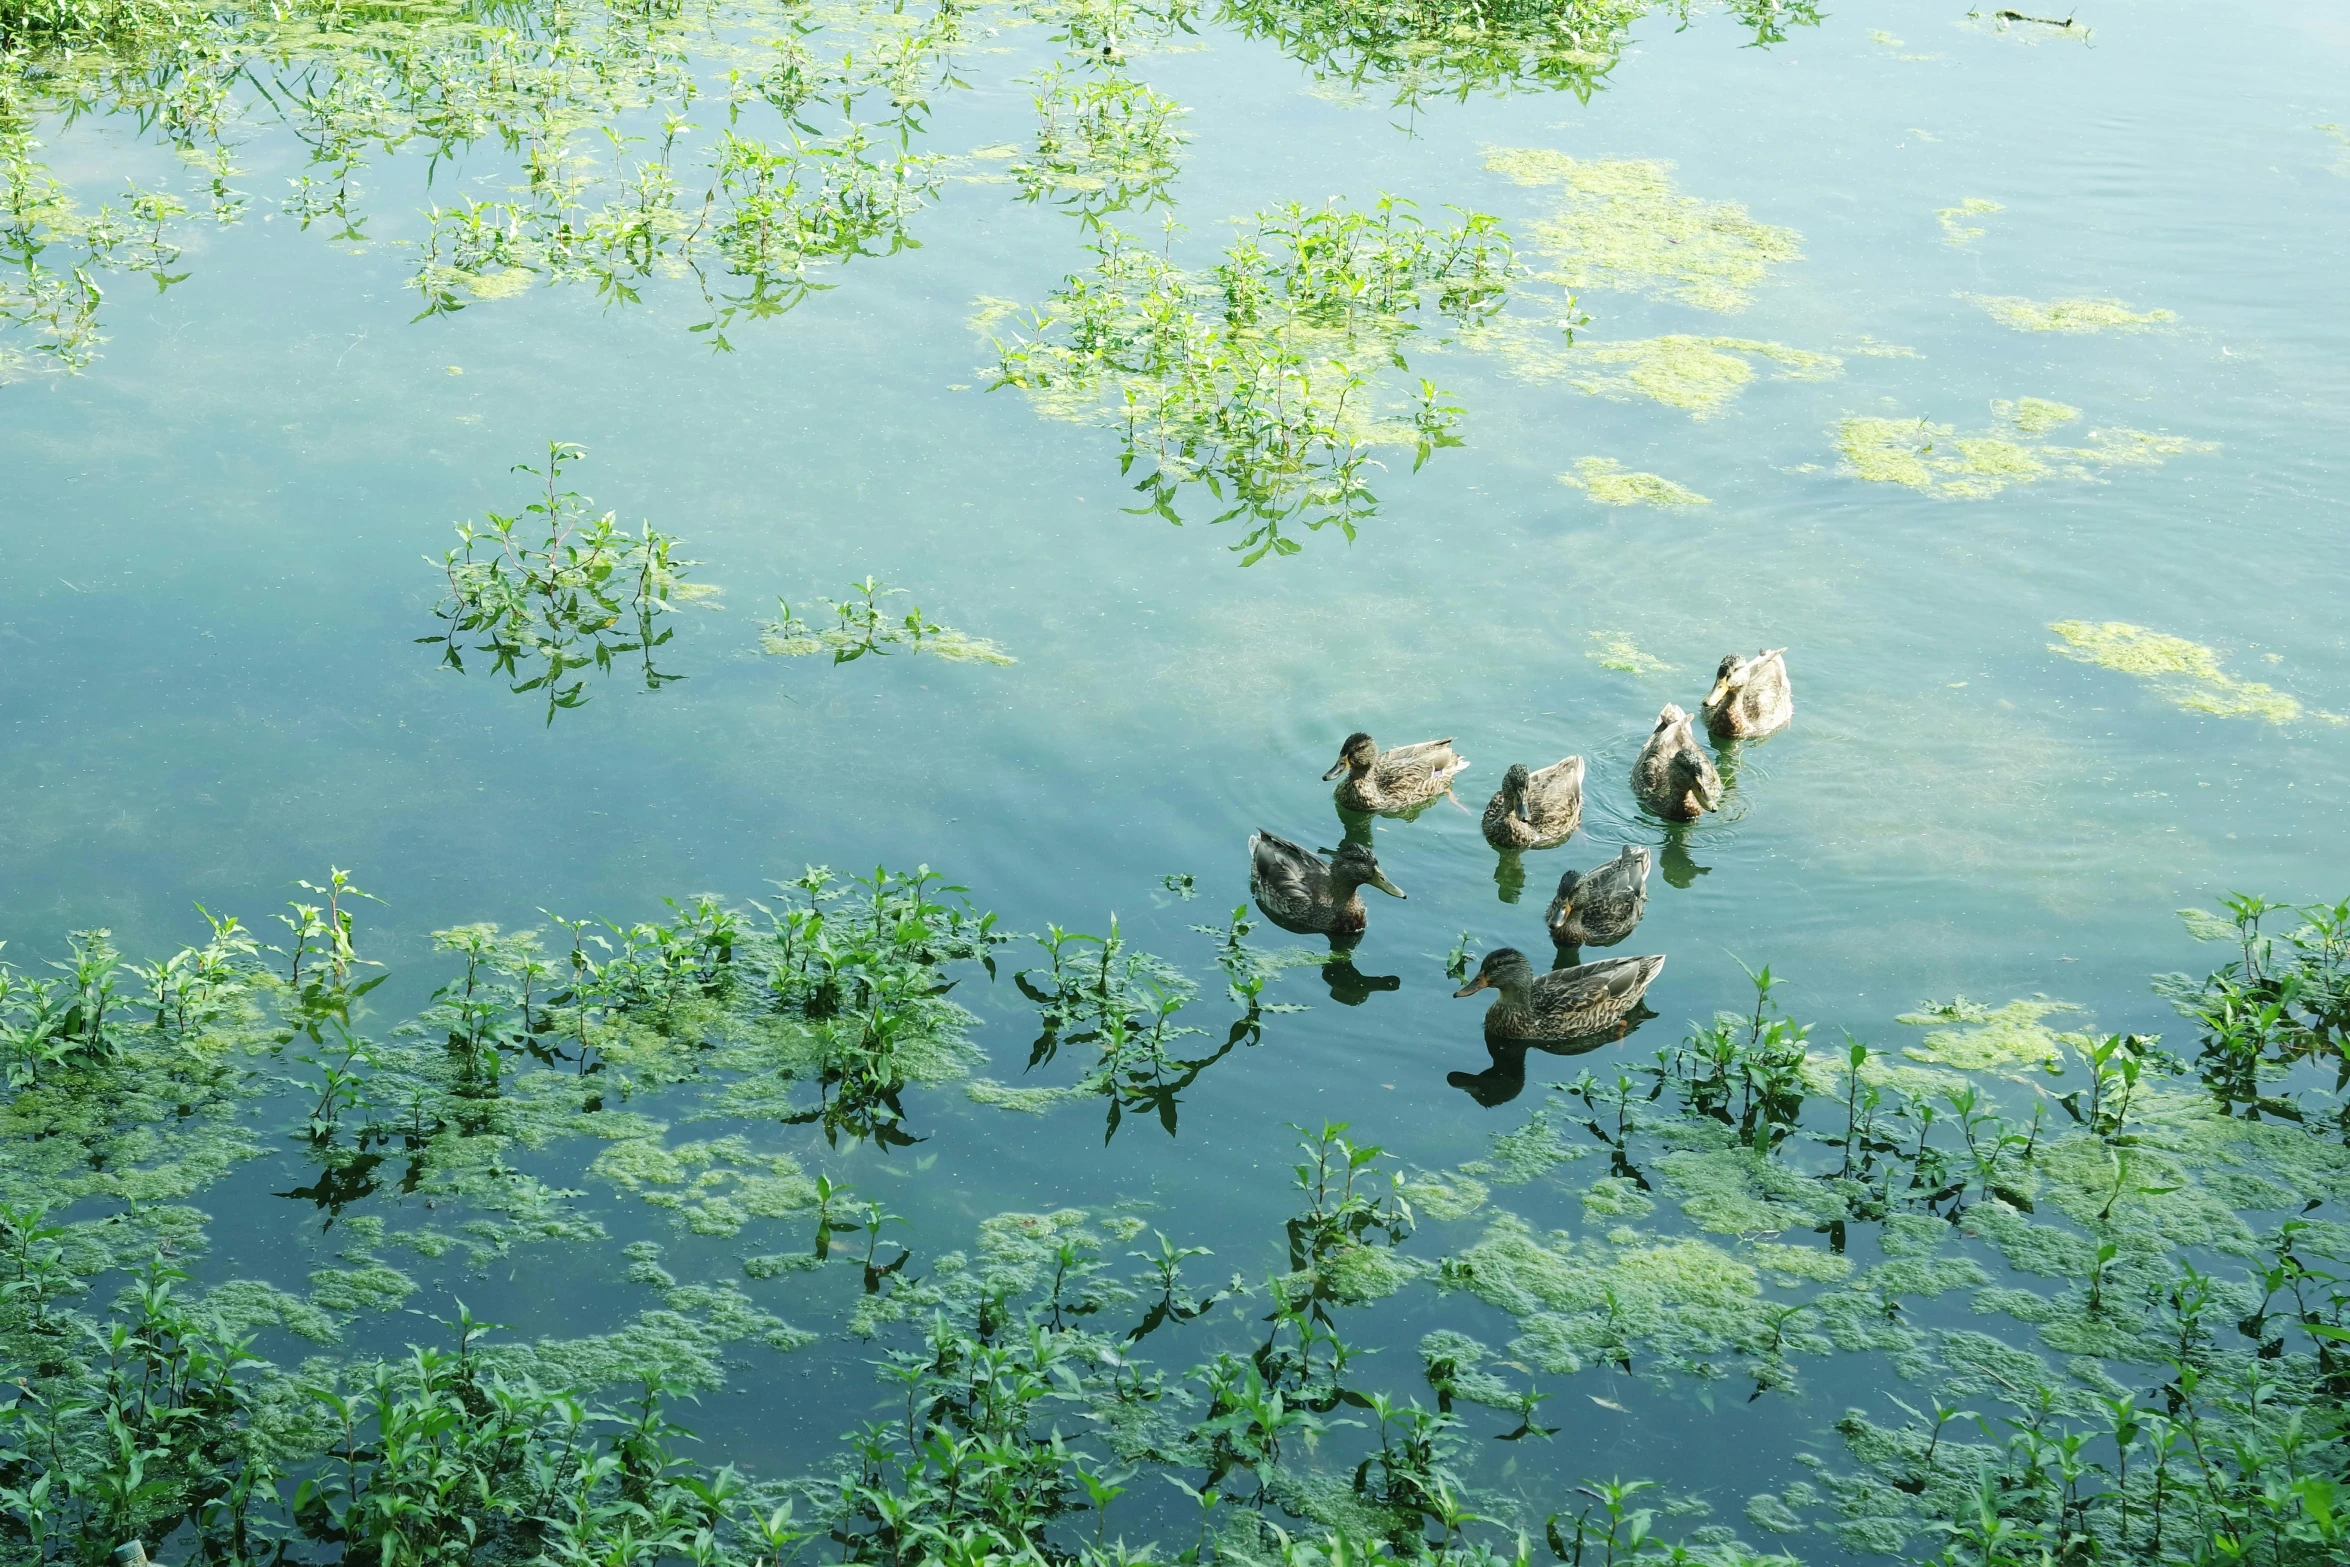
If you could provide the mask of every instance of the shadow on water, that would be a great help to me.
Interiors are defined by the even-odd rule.
[[[1322,965],[1321,972],[1333,1000],[1348,1006],[1359,1006],[1375,992],[1392,992],[1401,988],[1401,977],[1394,975],[1365,975],[1355,965],[1351,953],[1339,953]]]
[[[1484,1040],[1490,1059],[1484,1071],[1476,1072],[1451,1071],[1446,1076],[1447,1085],[1462,1091],[1483,1108],[1494,1108],[1516,1099],[1526,1086],[1526,1063],[1529,1052],[1565,1059],[1585,1055],[1628,1037],[1646,1021],[1658,1015],[1642,1003],[1618,1025],[1601,1032],[1572,1039],[1551,1041]],[[1564,954],[1556,967],[1572,967],[1571,954]]]

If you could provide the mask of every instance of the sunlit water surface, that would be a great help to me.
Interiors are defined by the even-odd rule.
[[[2350,334],[2337,263],[2350,249],[2350,171],[2319,123],[2350,120],[2350,20],[2322,5],[2270,7],[2250,26],[2175,2],[2117,8],[2084,43],[1912,3],[1870,6],[1760,50],[1725,17],[1653,18],[1591,101],[1533,92],[1392,110],[1378,81],[1350,100],[1274,49],[1209,25],[1131,66],[1190,110],[1176,245],[1204,265],[1234,216],[1276,201],[1394,194],[1491,211],[1523,241],[1552,198],[1485,169],[1487,146],[1673,161],[1679,189],[1799,232],[1802,248],[1730,316],[1628,291],[1583,290],[1587,341],[1717,332],[1843,354],[1837,379],[1759,380],[1716,418],[1511,378],[1492,355],[1416,356],[1467,411],[1458,451],[1385,451],[1375,520],[1243,570],[1203,501],[1182,528],[1135,515],[1113,437],[991,392],[975,300],[1035,300],[1087,260],[1077,222],[1000,184],[953,180],[912,226],[923,247],[825,272],[830,289],[711,353],[690,287],[650,285],[634,307],[549,288],[414,322],[410,212],[470,173],[379,158],[366,248],[261,218],[201,231],[170,291],[114,290],[102,356],[80,376],[32,375],[0,391],[1,931],[16,962],[57,955],[63,930],[103,924],[139,954],[189,938],[195,899],[256,921],[330,863],[357,870],[386,1024],[445,977],[426,933],[465,920],[653,916],[661,894],[757,895],[806,864],[938,866],[1013,928],[1104,928],[1207,973],[1207,924],[1243,898],[1250,831],[1337,842],[1323,771],[1353,728],[1391,743],[1451,735],[1471,761],[1462,801],[1379,829],[1378,853],[1408,901],[1376,899],[1360,969],[1401,982],[1344,1005],[1306,968],[1276,982],[1290,1013],[1189,1091],[1176,1135],[1131,1123],[1104,1146],[1098,1104],[1031,1118],[916,1089],[914,1149],[828,1148],[808,1129],[748,1129],[904,1211],[918,1267],[1001,1209],[1123,1204],[1252,1279],[1279,1266],[1291,1123],[1332,1120],[1430,1170],[1473,1158],[1575,1068],[1639,1059],[1747,991],[1738,964],[1772,964],[1794,1016],[1897,1045],[1893,1016],[1926,998],[2060,997],[2104,1029],[2176,1030],[2146,976],[2207,963],[2171,912],[2243,888],[2301,901],[2345,892],[2346,646]],[[720,598],[683,611],[657,694],[610,678],[553,723],[493,677],[436,668],[431,612],[451,523],[523,498],[507,468],[554,438],[589,449],[575,478],[601,505],[681,536]],[[1535,1061],[1522,1095],[1488,1109],[1446,1082],[1485,1065],[1476,1002],[1452,1000],[1448,947],[1540,946],[1549,885],[1634,840],[1664,862],[1635,949],[1671,956],[1639,1034],[1579,1063]],[[1563,1481],[1620,1469],[1737,1500],[1798,1476],[1789,1458],[1882,1373],[1820,1368],[1799,1395],[1704,1401],[1598,1369],[1562,1385],[1556,1444],[1487,1449],[1478,1473],[1543,1511]],[[2159,464],[1956,500],[1853,477],[1835,447],[1843,416],[1923,417],[1971,432],[2022,395],[2078,406],[2084,419],[2212,443]],[[1631,807],[1625,771],[1661,703],[1694,705],[1722,652],[1788,647],[1799,718],[1741,761],[1733,810],[1673,839]],[[732,1385],[686,1416],[708,1448],[773,1474],[807,1464],[872,1399],[867,1346],[834,1336],[790,1357],[743,1345]],[[835,666],[759,653],[761,620],[870,572],[1019,659],[1003,669],[900,656]],[[484,1276],[406,1258],[434,1312],[453,1295],[524,1334],[583,1333],[652,1303],[602,1256],[541,1247]],[[2304,707],[2286,724],[2186,711],[2142,679],[2057,656],[2052,621],[2123,621],[2191,639]],[[216,1224],[202,1275],[297,1278],[329,1251],[293,1140],[203,1199]],[[1593,808],[1569,847],[1529,857],[1524,896],[1504,902],[1474,815],[1507,765],[1589,756]],[[1006,26],[935,101],[931,145],[950,153],[1030,136],[1028,72],[1055,53],[1042,28]],[[679,1278],[731,1276],[738,1254],[800,1247],[799,1229],[699,1239],[581,1176],[593,1147],[532,1162],[626,1240],[658,1238]],[[1419,1285],[1351,1323],[1401,1390],[1431,1326],[1509,1339],[1502,1313]],[[2178,315],[2164,331],[2017,332],[1962,296],[2109,297]],[[131,124],[100,118],[48,129],[60,175],[97,188],[165,161]],[[1604,508],[1557,477],[1597,454],[1710,496],[1702,509]],[[1019,1080],[1034,1017],[1008,984],[962,983],[998,1079]],[[857,1284],[839,1271],[756,1287],[800,1327],[837,1329]],[[1500,1198],[1539,1226],[1576,1227],[1589,1161]],[[303,149],[262,130],[242,153],[254,191],[300,172]],[[1670,670],[1637,676],[1602,666],[1596,632],[1627,638]],[[1972,197],[1999,203],[1959,245],[1935,215]],[[1482,1216],[1413,1240],[1431,1258],[1473,1240]],[[1959,1296],[1920,1317],[1970,1320]]]

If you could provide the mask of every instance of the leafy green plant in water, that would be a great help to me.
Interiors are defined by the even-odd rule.
[[[1179,170],[1178,156],[1186,139],[1177,125],[1184,107],[1121,71],[1102,75],[1075,72],[1056,62],[1048,65],[1034,84],[1038,126],[1034,154],[1013,163],[1010,169],[1030,203],[1050,198],[1092,227],[1108,214],[1155,205],[1166,198],[1165,186]]]
[[[1414,111],[1434,99],[1465,99],[1471,92],[1568,91],[1584,102],[1605,85],[1635,22],[1647,12],[1636,0],[1518,0],[1496,7],[1467,6],[1454,0],[1395,0],[1337,9],[1290,0],[1226,0],[1221,18],[1248,36],[1271,40],[1321,80],[1357,87],[1368,79],[1392,84],[1394,106]]]
[[[656,669],[653,653],[671,640],[675,628],[655,624],[680,604],[708,597],[715,589],[684,580],[694,562],[678,558],[676,539],[648,527],[636,538],[618,529],[614,512],[590,515],[586,496],[561,487],[565,468],[585,456],[583,447],[551,441],[544,467],[518,463],[513,470],[541,480],[541,495],[516,514],[487,513],[486,524],[459,523],[460,545],[438,561],[449,585],[434,614],[446,623],[443,632],[417,641],[441,646],[444,666],[463,672],[466,651],[490,655],[494,674],[512,679],[515,694],[543,693],[547,720],[587,702],[585,670],[609,674],[617,657],[637,653],[647,691],[684,677]],[[483,639],[468,649],[459,640],[474,635]]]
[[[996,644],[931,621],[917,604],[897,619],[883,613],[881,600],[907,592],[887,586],[870,575],[850,584],[851,597],[838,601],[822,600],[835,619],[832,625],[812,625],[796,616],[787,602],[778,598],[779,616],[765,626],[761,645],[769,655],[808,656],[828,652],[836,666],[871,654],[885,656],[893,649],[928,654],[951,661],[1006,665],[1017,661]]]
[[[1195,275],[1105,225],[1090,273],[1073,275],[1027,320],[1025,333],[998,340],[994,388],[1019,387],[1046,412],[1087,422],[1104,419],[1123,434],[1122,475],[1144,464],[1136,513],[1182,522],[1173,502],[1186,485],[1201,484],[1225,508],[1213,521],[1244,520],[1250,529],[1235,549],[1245,565],[1302,548],[1295,532],[1333,527],[1349,539],[1377,507],[1368,472],[1377,443],[1411,443],[1422,460],[1450,439],[1459,414],[1432,383],[1420,381],[1402,422],[1376,407],[1375,366],[1407,369],[1401,347],[1428,309],[1457,323],[1480,319],[1500,306],[1513,265],[1508,240],[1490,217],[1473,213],[1441,231],[1424,224],[1404,201],[1384,196],[1372,209],[1284,207],[1256,213],[1254,232],[1233,244],[1212,271]]]

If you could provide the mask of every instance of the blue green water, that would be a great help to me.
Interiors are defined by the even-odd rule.
[[[182,283],[114,286],[95,363],[0,386],[1,932],[12,960],[55,955],[62,930],[104,924],[137,953],[189,939],[195,900],[257,920],[330,863],[358,871],[390,1018],[440,981],[426,933],[461,920],[652,916],[663,893],[755,896],[808,863],[938,866],[1015,929],[1103,927],[1204,969],[1206,922],[1242,899],[1250,831],[1335,843],[1323,770],[1353,728],[1393,743],[1450,735],[1472,762],[1461,797],[1377,837],[1405,903],[1376,899],[1359,967],[1401,983],[1343,1005],[1306,969],[1278,982],[1298,1012],[1200,1079],[1173,1139],[1142,1125],[1101,1146],[1098,1106],[1027,1118],[918,1089],[919,1149],[828,1153],[803,1129],[761,1135],[891,1193],[929,1254],[997,1210],[1134,1200],[1250,1275],[1275,1264],[1287,1123],[1333,1119],[1427,1169],[1473,1157],[1568,1067],[1490,1111],[1444,1081],[1486,1064],[1476,1013],[1442,971],[1453,940],[1534,947],[1555,874],[1645,841],[1665,860],[1632,950],[1670,955],[1643,1032],[1590,1064],[1645,1055],[1746,990],[1737,963],[1771,963],[1797,1016],[1887,1042],[1919,999],[2060,997],[2109,1030],[2176,1028],[2145,977],[2203,963],[2171,911],[2241,888],[2299,901],[2337,894],[2350,850],[2346,640],[2350,337],[2335,261],[2350,245],[2350,154],[2319,125],[2350,120],[2350,24],[2329,7],[2287,4],[2249,21],[2167,2],[2091,17],[2088,42],[1907,3],[1836,15],[1765,50],[1725,15],[1651,16],[1596,95],[1474,93],[1402,115],[1375,78],[1354,99],[1208,19],[1172,46],[1129,42],[1132,70],[1191,110],[1174,204],[1195,262],[1223,244],[1222,220],[1279,201],[1394,194],[1492,212],[1523,244],[1552,198],[1485,169],[1487,146],[1673,161],[1678,188],[1802,235],[1737,314],[1585,288],[1586,342],[1717,332],[1846,355],[1836,380],[1759,380],[1717,418],[1512,379],[1496,358],[1458,350],[1415,361],[1465,407],[1464,444],[1413,472],[1391,451],[1363,534],[1241,569],[1225,528],[1131,516],[1114,438],[985,388],[994,354],[967,322],[984,296],[1034,302],[1087,260],[1076,222],[999,184],[954,181],[910,225],[922,248],[824,271],[830,289],[711,353],[691,286],[666,279],[627,308],[551,287],[412,322],[414,211],[451,188],[503,186],[504,162],[379,155],[366,176],[369,244],[340,246],[272,211],[306,150],[256,113],[240,153],[254,210],[236,226],[191,225]],[[508,468],[555,438],[589,449],[576,480],[602,506],[680,536],[719,599],[680,611],[660,692],[609,679],[552,724],[493,679],[436,668],[428,637],[451,523],[523,498]],[[1986,428],[1991,400],[2030,396],[2212,447],[2088,482],[2052,478],[1975,501],[1923,494],[1843,471],[1836,422],[1871,414]],[[1693,708],[1722,652],[1788,647],[1797,722],[1743,760],[1733,809],[1670,848],[1625,789],[1632,752],[1664,701]],[[1835,1400],[1699,1407],[1610,1383],[1637,1417],[1582,1406],[1527,1475],[1652,1464],[1742,1495]],[[1020,660],[1002,669],[900,657],[835,666],[759,654],[763,618],[870,572]],[[797,1400],[864,1401],[863,1350],[840,1344],[757,1360],[690,1420],[716,1449],[787,1467],[833,1434]],[[2121,621],[2189,639],[2302,704],[2292,723],[2183,710],[2149,682],[2054,653],[2059,620]],[[1594,802],[1569,846],[1529,857],[1525,897],[1505,904],[1474,816],[1506,766],[1588,756]],[[1057,46],[1010,16],[935,101],[927,145],[954,154],[1030,135],[1029,73]],[[608,1319],[607,1262],[549,1254],[487,1279],[429,1277],[526,1333],[579,1333]],[[41,127],[58,176],[93,196],[176,167],[135,124],[101,113]],[[307,1255],[311,1225],[270,1197],[293,1155],[209,1195],[229,1272]],[[1965,296],[2113,297],[2178,319],[2147,333],[2023,333]],[[1606,509],[1556,477],[1590,454],[1661,473],[1713,499],[1698,510]],[[1421,1290],[1372,1332],[1400,1365],[1429,1326],[1508,1334],[1499,1312]],[[1017,1080],[1032,1018],[1007,985],[963,984],[998,1079]],[[788,1279],[777,1309],[803,1328],[834,1328],[855,1281]],[[691,1240],[615,1206],[615,1239],[659,1235],[680,1278],[746,1247]],[[1635,676],[1596,663],[1594,633],[1622,634],[1671,669]],[[1935,215],[1972,197],[2000,204],[1957,246]],[[1516,1203],[1539,1225],[1572,1213],[1565,1186]]]

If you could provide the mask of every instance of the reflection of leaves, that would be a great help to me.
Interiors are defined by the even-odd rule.
[[[1502,0],[1493,4],[1471,4],[1464,0],[1371,0],[1339,7],[1310,0],[1226,0],[1220,18],[1252,37],[1270,39],[1319,77],[1357,84],[1370,77],[1393,83],[1397,105],[1414,107],[1427,98],[1539,88],[1568,91],[1584,102],[1603,85],[1626,41],[1629,26],[1648,12],[1643,0]]]

